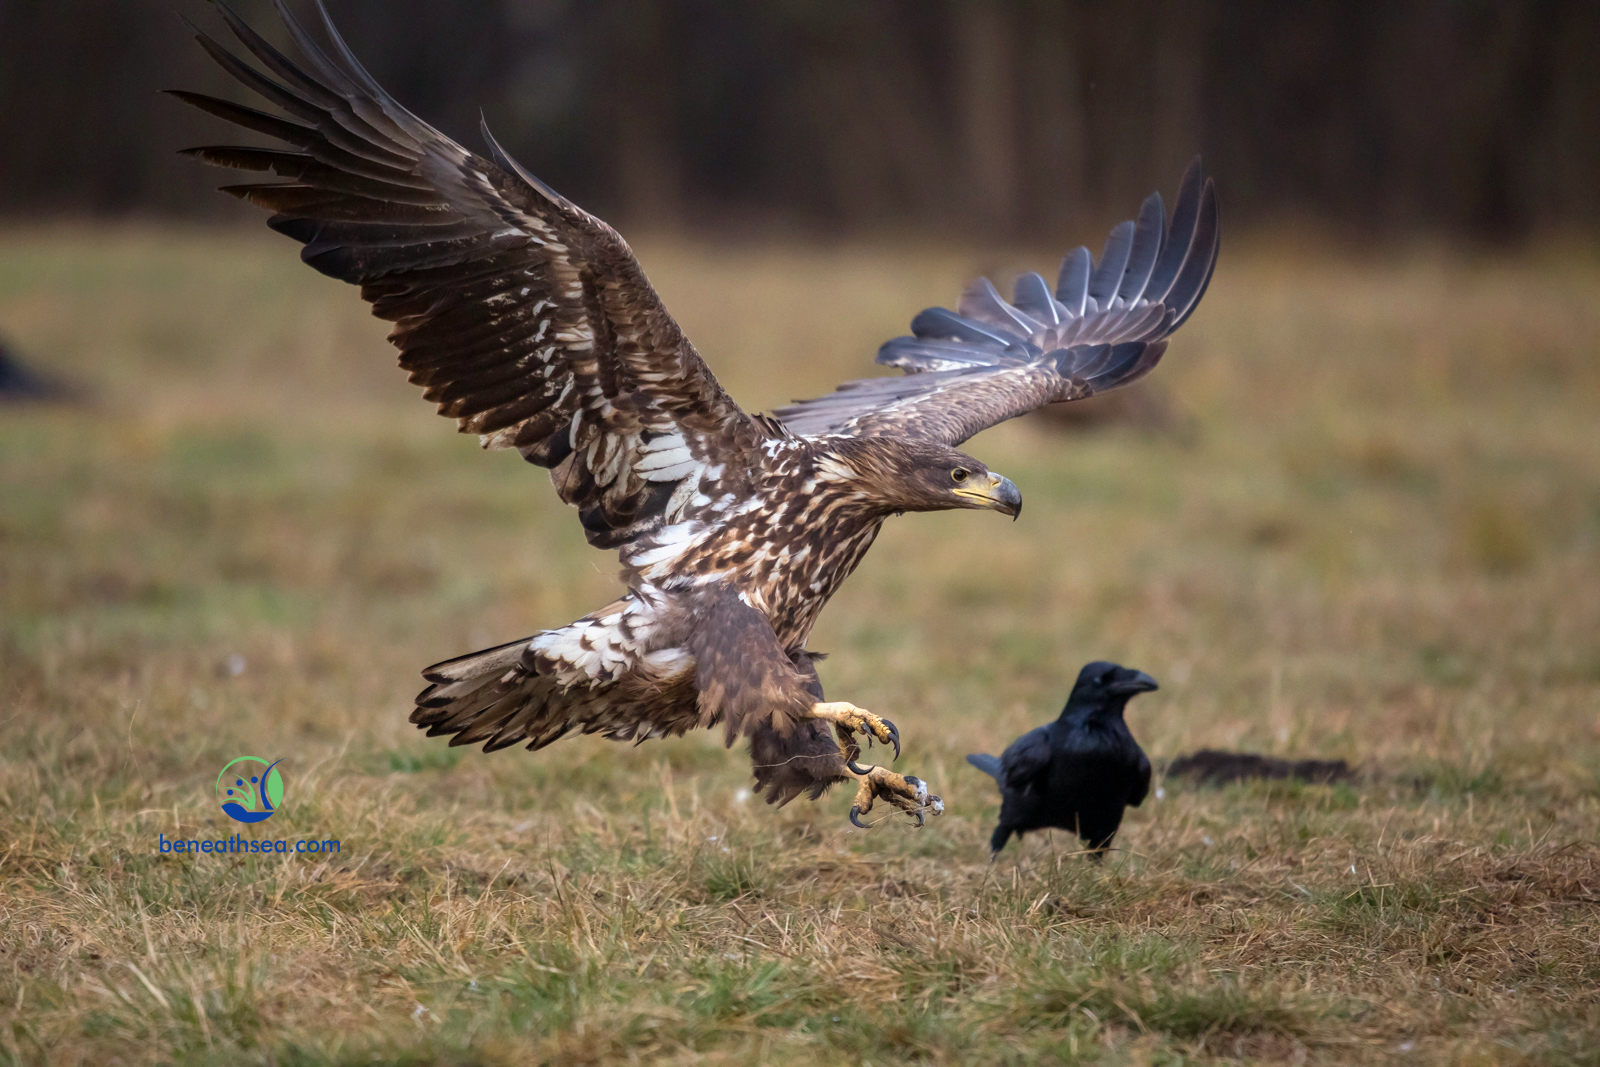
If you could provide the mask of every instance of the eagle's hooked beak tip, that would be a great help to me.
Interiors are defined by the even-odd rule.
[[[998,511],[1011,516],[1015,522],[1022,510],[1022,497],[1016,485],[1009,478],[990,472],[988,484],[975,485],[956,490],[956,495],[972,501],[975,506]]]
[[[1020,491],[1011,480],[1002,476],[992,475],[996,480],[990,492],[994,509],[1010,515],[1015,523],[1020,517],[1023,502]]]

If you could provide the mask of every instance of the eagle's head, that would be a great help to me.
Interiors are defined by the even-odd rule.
[[[953,448],[938,443],[911,438],[871,437],[850,440],[836,457],[845,481],[884,512],[916,512],[958,509],[992,509],[1017,518],[1023,506],[1020,492],[1011,480],[988,470],[982,462]]]

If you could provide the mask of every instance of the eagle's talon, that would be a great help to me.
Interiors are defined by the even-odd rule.
[[[846,765],[851,772],[855,774],[865,776],[869,774],[876,766],[864,768],[859,765],[856,760],[852,758],[846,761]]]
[[[833,723],[840,736],[847,755],[849,747],[855,746],[854,737],[858,734],[865,737],[869,746],[875,741],[894,745],[897,759],[899,754],[898,730],[890,723],[876,715],[847,702],[819,703],[811,707],[806,717]]]
[[[850,812],[850,822],[859,827],[866,828],[858,816],[870,812],[876,800],[883,799],[899,810],[915,818],[919,828],[925,825],[928,814],[936,816],[943,813],[943,800],[931,795],[925,782],[913,775],[902,776],[881,766],[873,766],[863,769],[851,761],[848,768],[859,778],[859,787]]]

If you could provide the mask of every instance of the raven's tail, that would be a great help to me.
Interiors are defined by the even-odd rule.
[[[1001,768],[1001,762],[998,757],[987,754],[969,754],[966,758],[969,763],[981,771],[999,781]]]

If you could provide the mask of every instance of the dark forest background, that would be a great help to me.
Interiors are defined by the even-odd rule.
[[[934,221],[949,235],[990,239],[1050,236],[1087,215],[1125,214],[1150,187],[1172,190],[1188,157],[1203,151],[1233,223],[1311,222],[1369,233],[1447,233],[1500,241],[1553,230],[1594,233],[1600,212],[1600,3],[1580,0],[1399,0],[1337,3],[1330,0],[582,0],[327,0],[356,52],[403,103],[474,149],[480,107],[505,146],[552,185],[594,211],[637,226],[777,226],[832,233]],[[174,8],[221,36],[221,21],[198,0],[0,0],[0,214],[8,218],[155,213],[216,217],[253,213],[207,191],[222,179],[173,155],[180,146],[236,139],[222,125],[155,93],[162,87],[199,88],[247,99],[195,46]],[[272,40],[284,40],[265,0],[235,2]]]

